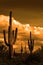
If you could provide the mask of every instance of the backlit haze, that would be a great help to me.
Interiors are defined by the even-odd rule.
[[[12,17],[12,29],[15,30],[17,26],[18,29],[17,40],[15,45],[13,45],[13,49],[14,47],[18,53],[18,50],[20,53],[21,44],[22,42],[23,49],[23,51],[26,43],[26,45],[27,53],[29,51],[28,48],[28,42],[30,31],[32,32],[32,39],[36,40],[35,41],[35,42],[34,46],[35,44],[34,51],[38,49],[39,47],[40,49],[42,44],[43,46],[43,27],[33,26],[29,24],[23,24],[16,20],[14,19],[16,18]],[[9,21],[9,16],[1,15],[0,16],[0,42],[2,40],[4,42],[3,33],[4,28],[7,32],[8,31]],[[7,37],[7,36],[6,35],[6,37]],[[4,44],[4,43],[3,43],[3,44]]]

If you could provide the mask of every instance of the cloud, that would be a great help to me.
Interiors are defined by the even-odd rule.
[[[43,33],[43,27],[30,26],[30,24],[21,24],[19,21],[15,20],[12,16],[12,28],[15,29],[17,27],[19,31],[18,34],[24,36],[25,34],[25,36],[29,34],[30,30],[33,34],[38,35],[39,35],[43,34],[42,31]],[[9,24],[9,16],[1,15],[0,16],[0,28],[3,27],[1,28],[5,27],[3,28],[8,28]]]
[[[16,26],[18,28],[17,41],[16,41],[16,45],[19,45],[18,47],[20,47],[20,45],[22,43],[22,45],[25,45],[25,42],[26,42],[26,45],[28,45],[28,40],[30,35],[30,30],[32,32],[32,39],[34,39],[34,40],[40,40],[43,39],[43,27],[30,26],[30,24],[22,24],[18,21],[13,18],[12,16],[12,27],[15,30],[16,29]],[[9,25],[9,16],[5,16],[5,15],[0,15],[0,32],[2,30],[3,31],[3,29],[6,29],[7,30]],[[43,42],[42,41],[40,42],[40,41],[38,42],[38,44]],[[0,36],[1,37],[1,35]],[[36,43],[37,44],[37,43]],[[17,47],[17,46],[16,47]]]

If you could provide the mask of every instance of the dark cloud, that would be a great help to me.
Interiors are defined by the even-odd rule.
[[[14,18],[22,23],[28,23],[32,25],[41,26],[43,26],[43,14],[40,13],[43,13],[43,0],[0,0],[0,14],[9,15],[9,11],[12,10]],[[41,22],[41,23],[40,24],[40,22]]]
[[[1,6],[6,7],[12,8],[17,7],[43,7],[43,0],[1,0],[0,3],[0,8]]]

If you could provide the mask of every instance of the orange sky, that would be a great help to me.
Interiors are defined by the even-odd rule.
[[[13,16],[14,18],[22,23],[26,23],[27,25],[27,23],[34,26],[34,25],[37,26],[43,26],[43,0],[8,0],[10,1],[6,0],[0,0],[0,14],[3,15],[1,14],[5,15],[9,15],[9,11],[12,10],[13,14]]]

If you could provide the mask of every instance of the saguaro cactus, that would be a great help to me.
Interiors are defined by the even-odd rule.
[[[30,52],[31,55],[34,47],[34,39],[32,39],[32,36],[30,31],[30,40],[28,40],[28,44]]]
[[[12,58],[13,56],[13,44],[15,44],[17,36],[17,31],[18,29],[16,27],[15,34],[14,36],[14,30],[12,30],[12,12],[10,10],[10,17],[8,30],[8,42],[7,44],[6,37],[6,31],[4,29],[3,31],[5,44],[9,47],[9,57]]]

